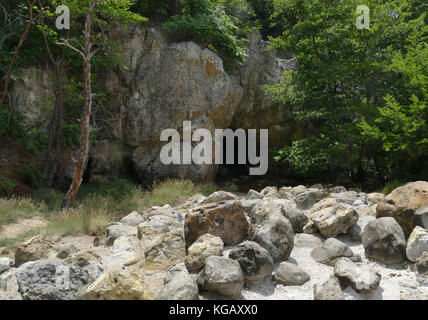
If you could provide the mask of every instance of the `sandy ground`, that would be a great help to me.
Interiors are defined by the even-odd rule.
[[[393,266],[387,266],[367,259],[364,254],[364,249],[363,245],[352,241],[349,236],[338,236],[338,240],[347,244],[354,252],[362,257],[364,263],[368,264],[381,274],[382,278],[379,288],[374,292],[370,294],[359,294],[350,287],[346,288],[344,292],[346,300],[400,300],[404,298],[428,300],[428,287],[419,287],[416,278],[416,273],[413,271],[414,265],[408,262]],[[237,299],[248,300],[314,300],[313,289],[315,284],[323,284],[333,273],[335,268],[316,262],[310,255],[313,248],[295,247],[292,252],[288,262],[295,264],[310,274],[311,280],[301,286],[289,286],[277,285],[271,277],[260,283],[244,288],[241,296]],[[205,292],[201,292],[201,298],[210,300],[222,298],[217,295]],[[229,253],[234,247],[227,247],[224,251],[224,256],[227,257]],[[279,263],[274,266],[274,272],[279,267]]]
[[[0,239],[5,238],[14,238],[30,230],[46,226],[48,222],[45,218],[36,216],[28,219],[19,219],[16,223],[10,224],[3,226],[0,230]]]

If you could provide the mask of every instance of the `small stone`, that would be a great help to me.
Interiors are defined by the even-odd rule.
[[[11,269],[13,266],[14,264],[12,259],[5,257],[1,257],[0,260],[0,274]]]
[[[274,278],[277,284],[280,284],[286,286],[300,286],[304,284],[310,280],[310,275],[305,271],[293,264],[286,262],[284,262],[279,265],[278,270],[274,274]]]
[[[302,234],[295,234],[294,245],[296,247],[315,248],[321,246],[323,242],[321,238],[310,234],[306,234],[302,233]]]
[[[334,238],[329,238],[323,243],[318,247],[314,248],[311,252],[311,257],[316,261],[325,265],[334,266],[337,260],[344,257],[351,258],[355,255],[353,252],[347,245],[340,241]]]
[[[78,249],[72,244],[65,244],[63,245],[57,249],[57,258],[61,259],[65,259],[66,258],[71,254],[78,252]]]
[[[347,258],[342,258],[337,261],[335,266],[334,273],[341,283],[345,287],[349,285],[358,292],[369,293],[378,288],[381,280],[381,275],[373,270],[370,266],[360,263],[355,263]]]
[[[345,297],[342,291],[339,281],[332,275],[327,281],[320,285],[316,284],[314,287],[314,300],[345,300]]]

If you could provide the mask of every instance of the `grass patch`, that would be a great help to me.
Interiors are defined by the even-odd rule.
[[[140,211],[155,205],[162,206],[166,204],[177,206],[192,196],[199,193],[206,196],[218,190],[217,186],[213,184],[197,184],[187,180],[169,180],[154,184],[151,190],[144,190],[139,186],[124,180],[119,180],[108,184],[88,184],[82,186],[75,204],[71,210],[66,212],[59,209],[64,193],[50,189],[40,189],[30,198],[24,198],[0,199],[0,226],[14,222],[20,218],[29,218],[35,216],[44,216],[48,218],[48,225],[42,228],[32,230],[16,238],[0,239],[0,247],[7,247],[12,248],[24,238],[38,234],[43,234],[48,236],[95,235],[99,236],[105,234],[105,227],[113,221],[135,210]]]
[[[9,224],[15,222],[20,218],[30,218],[36,216],[48,216],[48,209],[44,204],[35,202],[30,198],[12,198],[10,199],[0,198],[0,229],[4,224]]]
[[[191,181],[187,180],[169,180],[159,183],[155,183],[151,192],[147,192],[144,196],[144,206],[152,206],[156,205],[161,206],[168,204],[172,206],[175,206],[198,193],[202,194],[206,196],[216,191],[217,190],[217,186],[213,184],[196,184]]]

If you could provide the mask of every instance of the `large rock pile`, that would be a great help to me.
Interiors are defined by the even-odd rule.
[[[80,249],[70,243],[57,244],[41,236],[29,239],[16,251],[15,261],[0,257],[0,290],[16,290],[16,295],[23,299],[142,299],[183,300],[254,297],[250,291],[253,286],[272,287],[272,292],[294,290],[308,299],[381,298],[384,290],[390,290],[381,282],[391,282],[408,268],[409,276],[395,284],[400,298],[423,297],[428,283],[428,230],[416,224],[408,238],[403,230],[401,216],[377,218],[373,215],[359,214],[361,208],[381,205],[388,197],[347,191],[343,187],[334,189],[335,193],[322,192],[318,189],[300,186],[280,188],[269,187],[259,192],[251,190],[245,198],[226,192],[217,192],[207,197],[197,195],[176,209],[168,205],[152,208],[142,213],[134,212],[107,227],[106,246]],[[407,199],[398,197],[396,201],[405,201],[415,212],[423,212],[426,205],[420,192],[415,192],[420,200]],[[407,189],[414,190],[412,184],[393,192],[393,196]],[[418,182],[419,191],[423,184]]]

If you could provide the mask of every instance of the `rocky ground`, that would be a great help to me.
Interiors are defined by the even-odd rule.
[[[297,300],[428,300],[428,182],[415,182],[395,190],[388,196],[376,193],[368,194],[349,191],[342,187],[327,189],[320,185],[276,188],[269,187],[260,192],[250,190],[246,196],[220,191],[206,197],[197,194],[179,207],[154,207],[144,212],[133,212],[118,222],[112,222],[107,228],[107,235],[104,239],[87,236],[56,238],[37,236],[26,240],[11,257],[0,257],[0,299],[64,299],[149,299],[192,300],[196,299]]]

